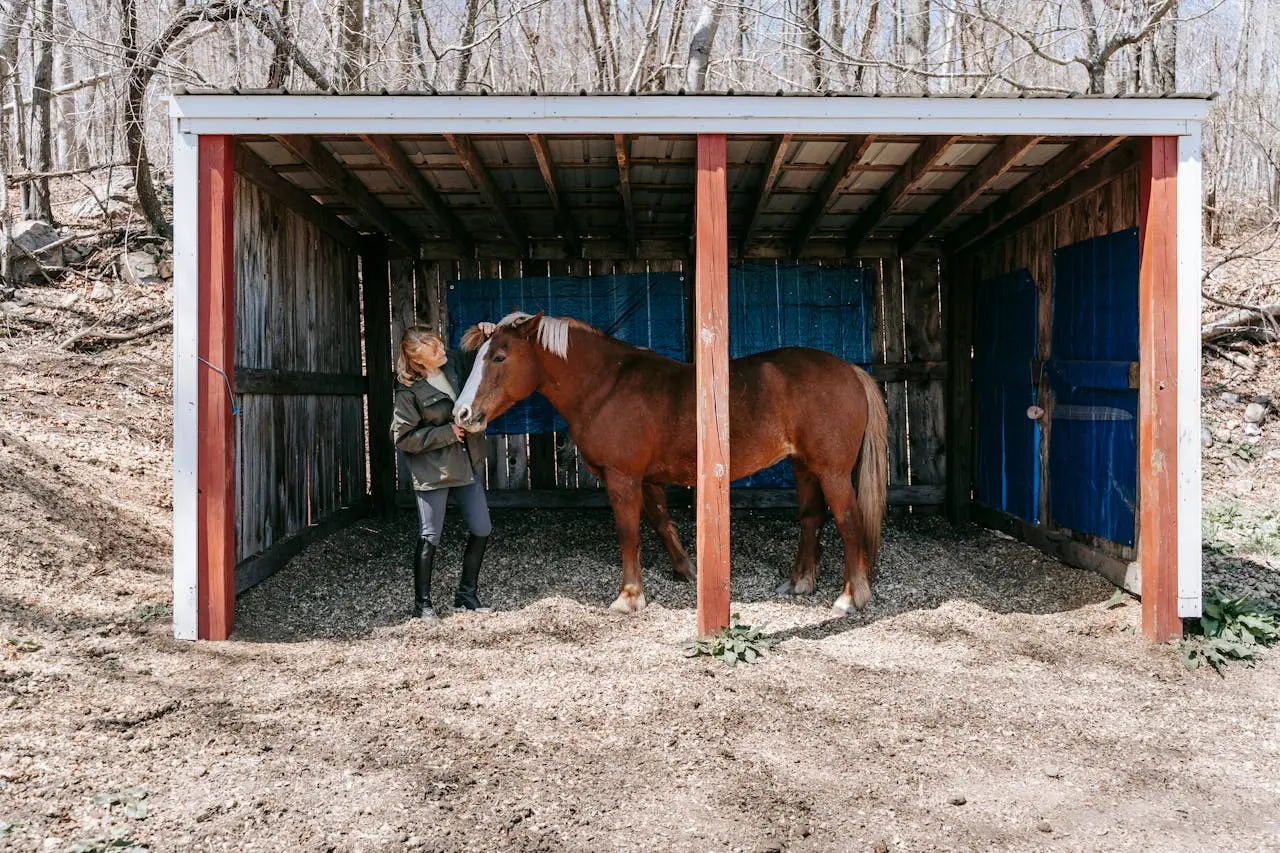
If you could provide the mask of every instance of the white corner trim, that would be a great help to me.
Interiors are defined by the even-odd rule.
[[[198,329],[199,307],[198,251],[199,241],[198,210],[198,179],[199,169],[198,136],[180,132],[176,119],[173,124],[174,212],[173,392],[174,417],[173,428],[173,631],[177,639],[196,640],[198,632],[198,490],[197,477],[198,445]]]
[[[1178,614],[1183,617],[1201,616],[1202,601],[1201,373],[1202,182],[1201,128],[1197,123],[1190,134],[1179,139],[1176,197],[1177,210],[1178,340],[1178,390],[1177,413],[1178,435],[1177,490],[1178,543],[1177,548],[1178,578]]]
[[[344,95],[204,94],[173,95],[169,109],[184,131],[194,133],[244,134],[373,134],[490,133],[494,134],[737,133],[828,133],[1024,135],[1183,135],[1206,117],[1207,101],[1189,98],[1059,99],[862,97],[676,96]]]

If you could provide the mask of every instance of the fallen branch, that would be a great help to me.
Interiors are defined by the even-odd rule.
[[[1280,337],[1277,333],[1277,321],[1280,317],[1280,303],[1234,311],[1217,320],[1202,326],[1202,344],[1242,334],[1256,334],[1261,333],[1265,336],[1273,338]]]
[[[1206,349],[1223,359],[1241,368],[1251,375],[1257,372],[1257,363],[1252,359],[1245,355],[1221,348],[1213,344],[1206,344]]]
[[[112,343],[125,342],[141,338],[170,327],[172,323],[172,317],[166,317],[138,329],[128,332],[110,332],[99,330],[96,326],[78,333],[65,341],[60,345],[60,349],[69,349],[76,344],[91,340],[99,340]]]
[[[130,167],[131,163],[123,160],[110,163],[96,165],[75,169],[45,172],[37,172],[12,175],[8,178],[9,186],[15,187],[25,183],[52,178],[68,177],[115,168]]]

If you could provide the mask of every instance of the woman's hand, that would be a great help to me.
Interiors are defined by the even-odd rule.
[[[451,425],[455,435],[459,442],[465,441],[466,435],[466,430],[458,424],[454,423]]]
[[[486,321],[482,321],[477,324],[477,327],[487,340],[496,330],[497,327],[494,323]]]

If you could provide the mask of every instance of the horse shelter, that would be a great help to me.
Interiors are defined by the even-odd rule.
[[[409,488],[389,437],[395,343],[407,323],[428,322],[456,345],[466,326],[518,309],[579,318],[618,338],[697,364],[699,468],[696,490],[699,634],[729,621],[729,507],[794,502],[787,462],[730,485],[727,359],[788,344],[823,348],[866,368],[884,387],[890,426],[890,502],[997,529],[1141,595],[1143,632],[1157,642],[1179,636],[1182,618],[1200,613],[1200,317],[1202,97],[894,97],[770,95],[346,94],[181,90],[172,97],[175,217],[174,632],[181,639],[224,639],[233,629],[236,594],[271,574],[306,544],[367,513],[392,513]],[[493,422],[486,476],[493,507],[608,505],[552,407],[535,396]]]

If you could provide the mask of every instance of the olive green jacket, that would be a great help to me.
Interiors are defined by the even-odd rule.
[[[486,460],[486,447],[483,433],[469,434],[463,443],[458,440],[452,429],[454,400],[424,379],[420,379],[409,386],[397,383],[391,432],[393,442],[398,449],[404,452],[415,491],[422,491],[470,484],[479,474],[477,470]],[[457,393],[461,392],[474,360],[473,355],[451,350],[442,370]]]

